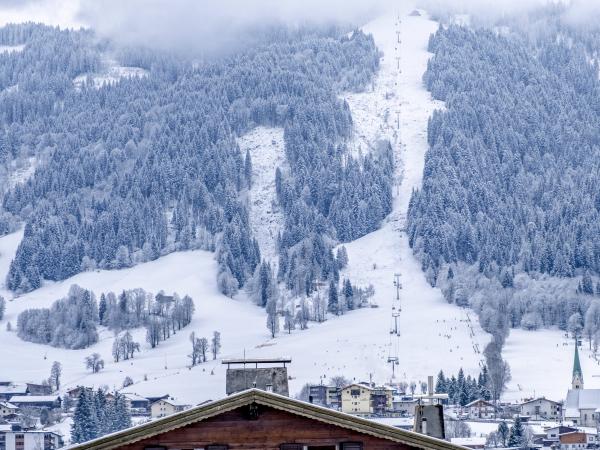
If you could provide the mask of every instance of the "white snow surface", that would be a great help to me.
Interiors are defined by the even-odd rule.
[[[22,52],[25,47],[24,43],[20,45],[0,45],[0,53],[5,53]]]
[[[245,157],[247,149],[250,153],[252,165],[252,185],[249,192],[250,212],[250,222],[253,235],[257,239],[261,253],[261,257],[276,265],[278,260],[277,241],[277,236],[283,225],[284,219],[282,210],[278,204],[275,186],[275,172],[277,167],[286,168],[283,132],[283,128],[272,128],[259,126],[239,138],[238,143],[243,157]]]
[[[512,378],[508,385],[508,389],[504,396],[505,400],[515,400],[519,401],[525,398],[544,396],[556,401],[564,399],[571,385],[574,356],[574,340],[559,330],[551,329],[532,331],[527,331],[519,329],[512,329],[503,349],[503,356],[510,366]],[[584,339],[582,345],[579,350],[585,388],[600,389],[600,362],[594,358],[593,353],[590,349],[588,341]]]
[[[94,88],[98,89],[107,84],[113,84],[124,78],[142,78],[148,76],[148,71],[140,67],[124,66],[120,65],[116,60],[106,55],[103,59],[103,69],[96,73],[87,73],[79,75],[73,79],[73,84],[76,89],[80,89],[86,83],[88,79],[91,79]]]
[[[360,142],[389,138],[396,155],[397,171],[393,210],[380,229],[364,237],[346,245],[350,262],[343,274],[359,285],[374,284],[379,308],[359,313],[368,335],[362,342],[374,357],[371,368],[380,378],[390,378],[390,366],[387,362],[387,356],[398,356],[400,361],[398,380],[413,381],[426,380],[427,375],[435,375],[442,368],[448,373],[456,373],[460,367],[474,375],[479,371],[482,358],[481,352],[489,337],[481,330],[474,314],[446,303],[439,290],[429,286],[408,244],[407,234],[402,231],[412,190],[421,184],[425,153],[427,149],[427,121],[434,109],[444,107],[441,103],[433,101],[423,85],[422,78],[430,55],[426,49],[429,35],[437,30],[437,23],[428,19],[425,13],[420,16],[408,16],[413,8],[408,8],[399,14],[390,14],[377,19],[363,27],[364,31],[372,34],[378,47],[383,53],[380,70],[371,92],[346,95],[355,123],[355,140],[362,149],[369,146]],[[400,338],[390,338],[392,300],[395,296],[394,275],[400,273],[403,286],[401,294]],[[400,31],[400,44],[396,31]]]

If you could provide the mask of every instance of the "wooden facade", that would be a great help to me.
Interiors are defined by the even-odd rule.
[[[253,449],[278,450],[288,444],[302,444],[301,449],[305,446],[309,449],[361,448],[356,446],[352,447],[347,444],[362,444],[362,449],[408,449],[406,445],[392,442],[329,424],[323,423],[264,406],[258,405],[252,414],[257,414],[257,418],[250,418],[250,406],[242,407],[191,425],[128,445],[119,448],[123,450],[143,450],[150,447],[165,447],[169,449],[194,449],[220,445],[230,449]],[[296,447],[289,445],[290,449]]]
[[[351,450],[413,449],[458,450],[463,448],[445,441],[387,426],[364,419],[271,393],[253,389],[146,424],[86,443],[73,446],[73,450],[190,450],[194,449],[217,450],[233,449],[256,450]]]

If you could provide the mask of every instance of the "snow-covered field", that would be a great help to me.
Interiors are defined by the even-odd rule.
[[[528,331],[517,329],[511,330],[503,351],[503,357],[509,362],[511,369],[512,379],[505,394],[506,400],[519,400],[527,397],[542,396],[555,400],[565,399],[567,391],[571,386],[574,352],[574,340],[558,330],[548,330]],[[580,348],[580,360],[583,372],[585,388],[600,389],[600,363],[594,359],[587,340],[585,340]]]
[[[250,220],[252,231],[258,242],[261,252],[261,257],[276,264],[278,260],[278,253],[276,245],[278,233],[282,228],[284,219],[282,209],[278,206],[275,185],[275,172],[277,167],[285,167],[285,156],[283,134],[283,128],[261,127],[256,128],[240,137],[238,141],[243,158],[246,154],[246,150],[250,152],[252,167],[252,186],[249,193],[250,211]]]
[[[5,53],[22,52],[25,47],[24,43],[21,45],[0,45],[0,53]]]
[[[211,377],[203,380],[199,373],[207,375],[218,363],[206,364],[192,371],[188,370],[189,334],[194,330],[198,336],[210,336],[213,330],[221,331],[223,338],[223,354],[236,353],[246,346],[250,348],[265,341],[267,335],[263,310],[242,300],[231,300],[219,293],[216,284],[216,263],[211,252],[192,251],[172,254],[154,261],[123,270],[88,272],[77,275],[63,282],[48,283],[40,289],[9,301],[5,318],[0,329],[0,360],[14,362],[2,367],[2,379],[37,382],[48,376],[51,364],[56,360],[63,364],[63,381],[65,389],[80,384],[100,386],[119,387],[125,376],[131,376],[135,382],[142,381],[145,374],[149,381],[142,386],[145,394],[164,392],[183,397],[194,403],[205,399],[218,397],[224,394],[223,378]],[[142,352],[132,361],[113,363],[111,357],[112,333],[104,328],[100,334],[100,342],[85,350],[67,350],[21,341],[14,332],[7,332],[5,323],[9,321],[15,326],[18,313],[28,308],[47,307],[55,300],[65,295],[74,282],[97,293],[140,287],[155,293],[161,290],[191,295],[195,302],[196,310],[193,321],[188,327],[153,350],[146,344],[144,330],[138,330],[133,334],[142,345]],[[0,239],[0,270],[5,274],[22,233],[16,233]],[[102,373],[93,375],[84,369],[84,357],[94,352],[100,353],[107,364]],[[183,381],[177,375],[184,372],[188,380]]]
[[[90,78],[95,89],[98,89],[106,84],[112,84],[117,82],[123,78],[142,78],[148,76],[148,71],[142,68],[138,67],[125,66],[119,65],[117,61],[109,57],[105,57],[103,63],[103,69],[96,73],[88,73],[79,75],[73,79],[73,84],[76,89],[80,89]]]

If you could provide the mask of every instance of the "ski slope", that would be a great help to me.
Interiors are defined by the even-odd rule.
[[[397,169],[393,211],[379,230],[346,245],[350,263],[344,274],[359,285],[374,284],[379,309],[362,314],[372,329],[370,340],[385,349],[385,358],[378,361],[376,367],[379,378],[389,378],[391,374],[387,356],[399,357],[397,381],[413,381],[426,380],[427,375],[435,375],[442,367],[446,373],[456,373],[461,366],[467,373],[476,374],[479,370],[482,359],[481,353],[488,339],[472,313],[446,303],[439,290],[429,286],[408,244],[407,234],[403,232],[408,204],[412,190],[420,186],[427,143],[427,122],[434,109],[444,107],[441,103],[433,101],[421,82],[430,55],[426,50],[429,35],[437,30],[437,23],[430,20],[424,15],[410,15],[411,9],[407,8],[398,14],[387,14],[362,27],[364,31],[373,35],[376,44],[383,53],[380,70],[372,90],[366,93],[345,96],[350,107],[356,128],[353,143],[354,152],[371,148],[368,144],[380,139],[389,139],[394,149]],[[402,286],[401,297],[400,338],[390,335],[392,301],[397,292],[393,284],[395,273],[400,273]]]

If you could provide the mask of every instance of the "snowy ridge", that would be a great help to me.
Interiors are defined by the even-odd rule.
[[[285,158],[283,132],[283,128],[270,128],[261,126],[256,128],[240,137],[238,141],[243,158],[249,150],[252,163],[252,186],[249,192],[250,214],[250,221],[253,235],[258,241],[262,258],[276,265],[278,259],[277,238],[283,224],[284,219],[283,214],[278,205],[275,184],[275,172],[277,167],[285,168]]]

